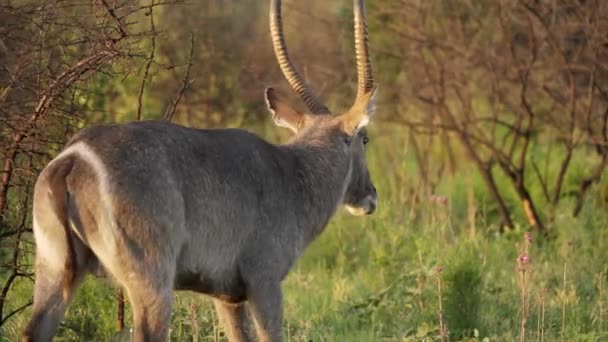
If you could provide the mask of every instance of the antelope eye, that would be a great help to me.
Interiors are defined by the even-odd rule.
[[[368,144],[369,140],[369,138],[367,137],[363,137],[363,144],[366,145]]]

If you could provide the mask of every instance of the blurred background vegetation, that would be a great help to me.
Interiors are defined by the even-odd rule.
[[[377,115],[371,129],[369,165],[381,199],[378,213],[363,220],[340,214],[318,241],[314,243],[285,282],[285,338],[296,341],[453,340],[571,340],[598,341],[607,339],[605,287],[608,255],[607,226],[608,182],[605,171],[608,159],[608,2],[597,0],[518,0],[478,1],[369,0],[367,4],[372,59],[380,96]],[[304,109],[291,92],[276,63],[268,33],[267,2],[249,0],[151,1],[0,0],[0,340],[15,341],[28,317],[32,291],[31,191],[38,173],[77,129],[93,124],[160,118],[193,127],[243,127],[275,142],[287,142],[289,133],[270,124],[262,95],[265,87],[274,86]],[[355,96],[355,77],[351,1],[290,1],[283,6],[285,28],[290,55],[308,83],[335,112],[348,108]],[[61,328],[58,340],[110,340],[119,326],[115,290],[109,282],[89,279],[78,293]],[[177,295],[170,339],[178,341],[220,340],[224,338],[210,303],[201,296],[184,293]],[[130,319],[127,302],[126,330]],[[531,242],[522,234],[532,232]]]

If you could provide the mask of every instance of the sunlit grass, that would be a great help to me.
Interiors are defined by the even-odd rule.
[[[380,199],[378,212],[367,218],[354,218],[341,211],[322,235],[311,245],[284,282],[285,313],[284,332],[288,341],[401,341],[440,340],[435,267],[442,265],[443,307],[450,340],[513,341],[520,337],[521,305],[517,261],[526,226],[514,197],[508,197],[518,229],[498,235],[498,218],[493,203],[485,192],[483,183],[472,168],[467,168],[455,175],[440,180],[435,193],[449,198],[446,204],[430,201],[426,194],[416,194],[417,175],[405,136],[397,133],[375,139],[370,146],[369,161]],[[538,236],[534,231],[529,253],[526,339],[532,341],[542,340],[597,341],[608,339],[605,321],[605,293],[600,301],[598,276],[605,281],[608,256],[606,205],[599,186],[591,191],[580,217],[571,217],[571,201],[565,200],[555,211],[555,220],[548,237]],[[60,332],[59,341],[78,340],[109,340],[114,334],[116,315],[114,291],[107,283],[89,279],[79,291]],[[199,341],[224,340],[210,301],[204,297],[191,293],[180,293],[176,298],[170,338],[175,341],[191,341],[196,333]],[[2,341],[15,341],[29,314],[27,310],[3,326]],[[14,293],[22,301],[31,294],[31,284],[20,283]],[[475,220],[470,221],[471,205],[475,206]],[[584,169],[583,158],[575,168]],[[566,283],[563,275],[565,261],[567,265]],[[544,318],[539,321],[541,305]],[[509,189],[507,181],[500,188]],[[131,322],[127,312],[127,326]],[[540,190],[533,185],[532,191]]]

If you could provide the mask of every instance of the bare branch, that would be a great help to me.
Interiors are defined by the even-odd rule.
[[[33,303],[33,301],[30,301],[25,304],[15,309],[6,315],[4,316],[0,322],[0,326],[1,326],[5,323],[13,316],[17,314],[31,306]]]
[[[181,88],[180,89],[165,112],[162,118],[163,121],[172,121],[174,115],[180,100],[185,92],[194,81],[194,79],[190,79],[190,74],[193,63],[194,49],[194,35],[195,34],[191,33],[191,41],[190,52],[186,72],[183,79]]]
[[[153,9],[155,0],[151,0],[150,7],[149,11],[147,15],[150,17],[151,37],[151,49],[145,67],[144,73],[141,84],[138,97],[137,119],[139,122],[142,118],[141,112],[142,110],[142,99],[144,92],[146,83],[149,77],[150,66],[153,62],[155,57],[156,47],[156,26],[155,26]]]
[[[105,8],[109,15],[116,25],[117,29],[119,33],[119,37],[114,39],[113,38],[113,42],[116,42],[124,38],[128,35],[121,21],[117,16],[113,7],[110,7],[106,0],[100,0],[101,4]]]

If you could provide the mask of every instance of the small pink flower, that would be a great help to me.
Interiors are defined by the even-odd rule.
[[[524,237],[527,242],[530,243],[532,242],[532,234],[529,232],[525,232]]]
[[[430,194],[429,201],[432,203],[437,204],[442,206],[446,206],[448,202],[448,197],[444,195],[438,195],[432,194],[431,196]]]
[[[435,269],[436,274],[441,274],[443,272],[444,268],[443,266],[437,266]]]
[[[518,258],[518,262],[522,265],[526,265],[527,264],[531,261],[529,257],[526,253],[522,253]]]

